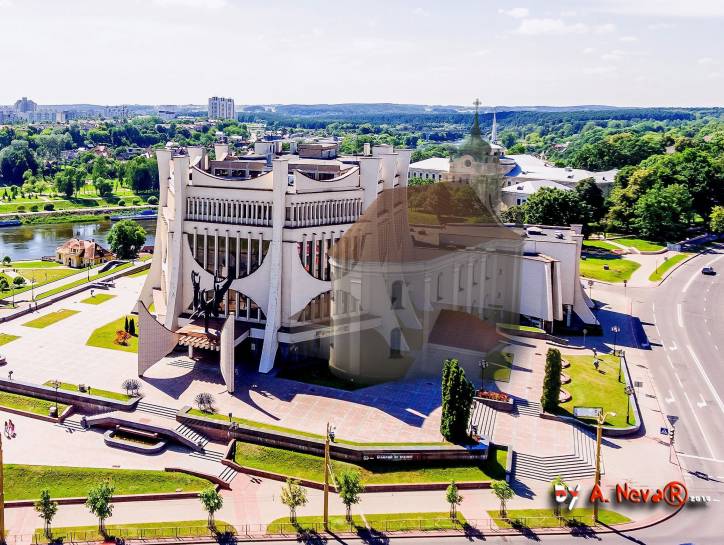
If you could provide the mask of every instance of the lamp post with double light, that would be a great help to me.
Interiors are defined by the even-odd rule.
[[[479,365],[481,373],[481,391],[485,391],[485,372],[489,365],[489,363],[486,359],[482,359],[481,361],[480,359]]]
[[[633,387],[631,385],[627,385],[624,389],[624,391],[627,396],[627,424],[629,423],[631,402],[633,400],[631,399],[635,391]]]

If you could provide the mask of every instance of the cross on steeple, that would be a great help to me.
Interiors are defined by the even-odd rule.
[[[480,98],[476,98],[473,104],[475,107],[477,112],[479,107],[481,103],[482,102],[478,99]]]

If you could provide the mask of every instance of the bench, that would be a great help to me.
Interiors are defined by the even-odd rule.
[[[158,439],[159,435],[158,433],[145,431],[122,426],[120,425],[116,425],[115,429],[117,433],[118,432],[123,433],[130,435],[134,435],[150,439]]]

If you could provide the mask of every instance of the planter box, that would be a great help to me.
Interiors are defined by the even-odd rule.
[[[507,401],[498,400],[476,396],[475,397],[476,400],[494,409],[506,412],[512,412],[514,408],[514,399],[510,396]]]

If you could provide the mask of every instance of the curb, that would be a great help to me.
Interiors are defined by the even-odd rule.
[[[664,277],[657,283],[656,282],[655,287],[659,286],[673,274],[673,272],[696,257],[704,254],[706,252],[702,251],[695,253],[691,254],[689,257],[678,263],[666,273]]]

